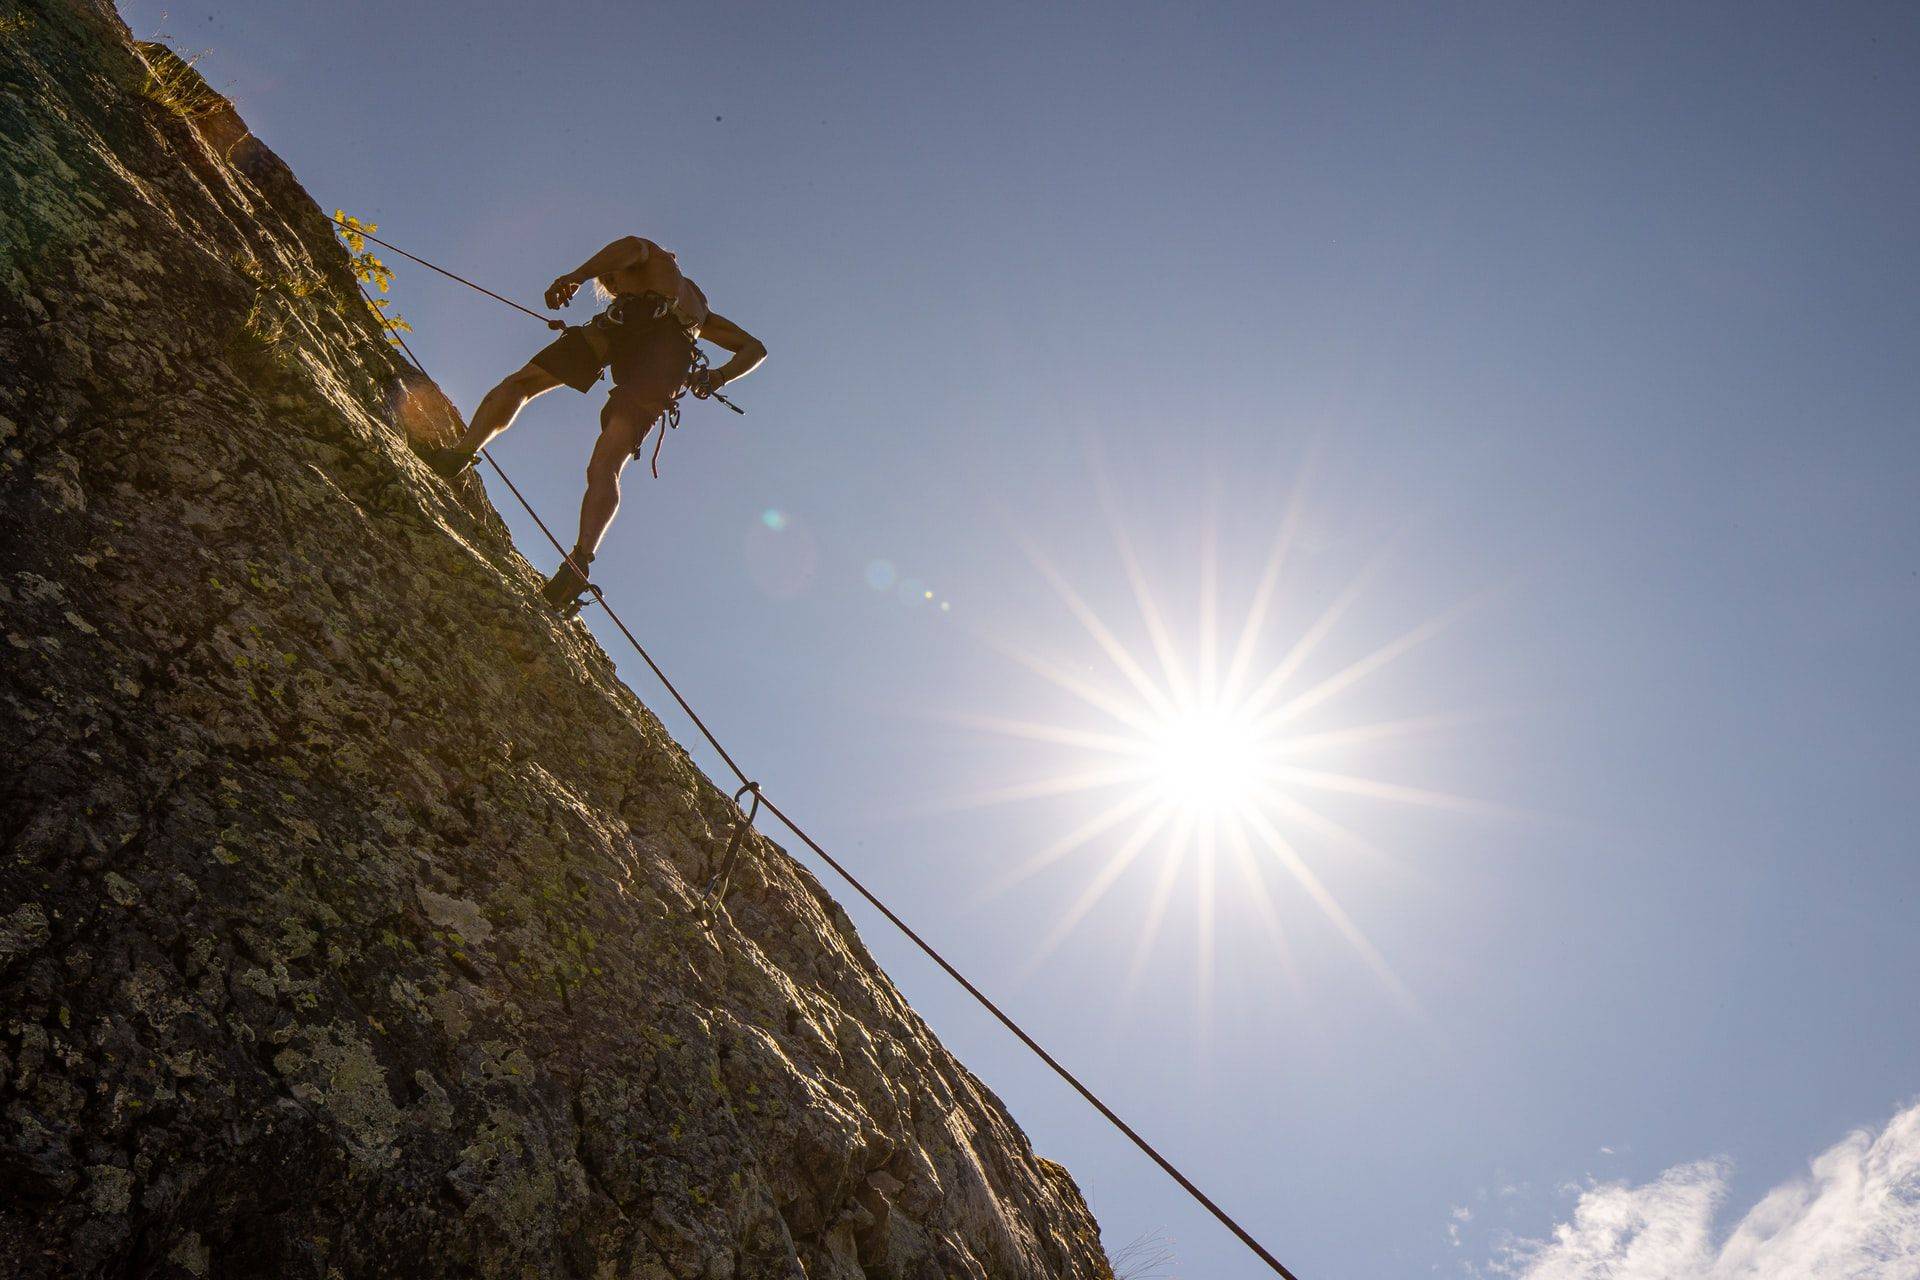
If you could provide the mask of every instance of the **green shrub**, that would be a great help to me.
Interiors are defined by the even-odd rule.
[[[369,247],[365,235],[378,230],[378,224],[365,223],[337,208],[334,217],[334,230],[348,248],[351,270],[362,285],[372,285],[380,296],[367,299],[389,342],[399,345],[398,333],[413,331],[411,326],[401,315],[387,311],[390,301],[386,296],[393,279],[393,271]]]

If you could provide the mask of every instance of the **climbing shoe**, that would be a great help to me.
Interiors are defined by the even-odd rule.
[[[424,446],[416,449],[419,455],[432,472],[450,483],[465,471],[473,467],[477,459],[476,453],[453,446]]]
[[[542,588],[542,597],[547,604],[567,619],[578,615],[589,593],[589,585],[585,574],[594,556],[576,547],[567,561],[563,562]]]

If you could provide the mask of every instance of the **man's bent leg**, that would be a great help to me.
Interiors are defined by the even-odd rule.
[[[483,397],[473,416],[470,424],[455,448],[466,454],[475,454],[508,428],[520,410],[531,399],[561,385],[560,380],[537,364],[529,363],[500,382]]]
[[[590,556],[595,553],[618,509],[620,498],[620,474],[659,415],[658,408],[610,399],[601,416],[602,428],[587,469],[587,489],[582,501],[577,548]]]

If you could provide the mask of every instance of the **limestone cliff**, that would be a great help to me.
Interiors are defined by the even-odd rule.
[[[996,1098],[948,1055],[867,954],[842,911],[801,867],[765,841],[753,847],[726,916],[704,929],[693,910],[733,811],[614,672],[583,626],[555,620],[476,480],[450,490],[413,460],[406,434],[445,436],[451,408],[386,345],[322,213],[224,101],[89,0],[7,0],[0,13],[0,693],[0,1276],[1108,1277],[1095,1225],[1067,1172],[1037,1156]]]

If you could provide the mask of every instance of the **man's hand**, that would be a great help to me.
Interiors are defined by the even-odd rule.
[[[568,305],[581,286],[583,279],[570,275],[566,275],[558,278],[550,285],[544,296],[545,302],[549,309],[558,309]]]
[[[733,353],[731,358],[719,367],[701,371],[689,380],[689,388],[696,397],[703,399],[713,396],[723,387],[751,372],[765,359],[767,352],[765,346],[737,325],[717,313],[710,312],[699,330],[699,338]]]

